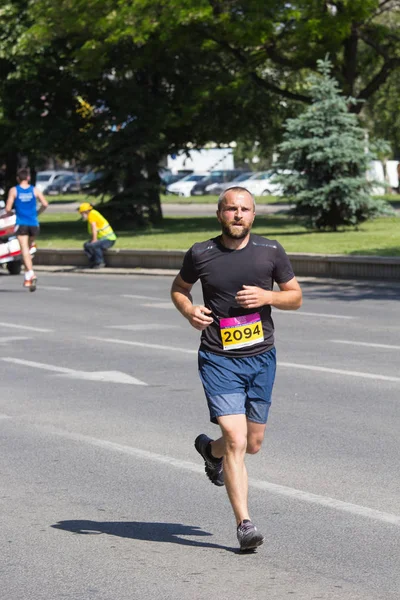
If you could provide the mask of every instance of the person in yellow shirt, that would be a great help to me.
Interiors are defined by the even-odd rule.
[[[84,243],[84,250],[89,259],[89,264],[90,268],[97,269],[102,268],[106,266],[103,252],[113,246],[117,238],[113,230],[107,220],[89,203],[87,202],[80,204],[78,210],[83,219],[88,222],[88,231],[92,238]]]

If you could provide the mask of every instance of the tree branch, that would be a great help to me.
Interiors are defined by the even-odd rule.
[[[369,83],[365,87],[357,96],[357,100],[365,101],[385,82],[391,73],[394,69],[400,66],[400,58],[391,58],[384,63],[381,69]],[[362,107],[359,102],[354,108],[354,112],[360,112]]]
[[[248,72],[250,77],[258,86],[273,92],[285,98],[310,104],[311,100],[308,96],[292,92],[282,88],[262,78],[253,70]],[[249,68],[249,60],[238,49],[231,46],[226,42],[217,41],[219,44],[227,49],[244,67]]]

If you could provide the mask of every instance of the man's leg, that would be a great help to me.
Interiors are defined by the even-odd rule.
[[[33,269],[32,259],[29,250],[29,235],[18,235],[17,238],[21,248],[21,251],[26,273],[32,271]]]
[[[34,235],[30,235],[29,238],[29,251],[31,258],[32,256],[32,254],[36,252],[36,239]]]
[[[90,265],[94,264],[94,257],[93,244],[89,241],[88,241],[83,244],[84,251],[89,260]]]
[[[251,454],[256,454],[261,448],[263,441],[265,433],[266,428],[266,424],[258,423],[248,420],[247,421],[247,444],[246,453]]]
[[[29,288],[32,293],[36,290],[37,279],[34,273],[33,269],[32,258],[30,252],[30,240],[28,235],[20,235],[17,236],[21,249],[23,261],[25,267],[24,282],[24,287]]]
[[[241,551],[253,551],[263,543],[264,538],[251,521],[248,510],[248,477],[244,459],[247,448],[254,453],[260,448],[263,435],[259,429],[253,430],[250,424],[251,447],[248,442],[249,426],[246,416],[241,414],[219,417],[218,422],[222,431],[225,451],[223,461],[224,479],[229,499],[237,521],[237,536]]]
[[[251,454],[256,454],[261,448],[265,433],[266,428],[266,424],[257,423],[247,420],[247,442],[246,453]],[[216,458],[220,458],[224,456],[225,452],[225,444],[224,437],[211,441],[211,454]]]
[[[261,448],[265,433],[266,428],[266,424],[257,423],[247,420],[244,415],[231,415],[217,418],[224,436],[211,442],[211,453],[213,457],[218,458],[224,457],[224,465],[225,483],[227,490],[237,520],[244,512],[248,514],[247,499],[247,471],[244,464],[244,454],[240,453],[235,455],[234,448],[239,449],[240,442],[243,441],[243,431],[247,432],[245,436],[246,440],[245,453],[252,454],[256,454]],[[233,468],[234,474],[233,482],[237,481],[237,473],[235,476],[235,469],[238,457],[244,466],[243,481],[240,481],[240,474],[241,470],[239,468],[239,497],[236,492],[235,483],[233,483],[233,487],[232,494],[234,498],[235,505],[238,505],[237,514],[231,499],[230,487],[232,488],[230,475],[225,471]],[[244,482],[246,489],[241,501],[240,497],[240,491],[243,487]],[[226,458],[227,454],[232,454],[233,449],[233,461],[230,455],[228,462]],[[243,498],[246,498],[246,505],[243,504]],[[248,515],[239,519],[242,520],[248,518]],[[227,440],[230,440],[230,446],[227,446]],[[245,421],[245,428],[243,422],[243,417]]]
[[[224,446],[224,476],[225,484],[230,501],[238,524],[245,519],[249,519],[247,502],[248,494],[248,486],[247,471],[244,460],[247,444],[247,421],[245,415],[230,415],[217,418],[222,431]]]
[[[106,238],[102,240],[98,240],[90,244],[93,255],[93,261],[95,266],[104,264],[104,258],[103,251],[112,245]]]

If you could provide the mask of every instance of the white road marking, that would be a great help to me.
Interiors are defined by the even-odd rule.
[[[0,344],[4,345],[10,342],[28,340],[33,338],[21,336],[10,336],[8,337],[1,337],[0,340]]]
[[[400,350],[400,346],[398,345],[391,345],[375,343],[361,342],[345,340],[330,340],[330,342],[344,344],[362,346],[374,348],[392,349],[396,350]]]
[[[297,311],[278,311],[278,310],[274,312],[274,316],[284,313],[286,317],[286,315],[308,316],[317,317],[331,318],[342,319],[352,320],[353,319],[357,319],[358,317],[343,315],[323,313],[306,312],[301,310]]]
[[[155,303],[145,303],[140,305],[144,307],[157,308],[173,310],[176,310],[175,306],[170,302],[157,302],[159,303],[153,302]]]
[[[61,376],[92,381],[107,382],[140,385],[146,385],[148,384],[122,372],[116,371],[99,371],[91,372],[79,371],[63,367],[59,367],[57,366],[9,357],[2,357],[0,360],[7,362],[44,370],[60,373]]]
[[[92,336],[86,336],[90,339],[109,343],[113,343],[125,345],[135,346],[170,351],[179,352],[187,354],[197,354],[197,350],[186,349],[177,347],[166,346],[162,345],[131,341],[111,338],[107,338]]]
[[[19,329],[31,331],[47,333],[47,332],[51,332],[54,330],[50,329],[40,328],[28,326],[17,324],[0,322],[0,327],[3,327],[15,329]]]
[[[346,512],[354,515],[382,522],[400,526],[400,516],[370,508],[365,506],[354,504],[326,496],[319,495],[309,492],[290,487],[252,478],[249,481],[249,486],[255,488],[274,494],[291,498],[302,502],[318,505],[342,512]],[[163,455],[129,446],[80,434],[67,432],[52,428],[49,428],[52,433],[63,437],[93,445],[104,449],[122,453],[142,459],[148,460],[165,464],[179,469],[183,469],[204,475],[204,466],[172,457],[167,455]]]
[[[363,372],[353,371],[324,367],[283,362],[278,362],[278,367],[285,367],[316,371],[337,374],[353,377],[358,377],[377,380],[391,381],[396,382],[400,382],[400,377],[388,376],[377,374]]]
[[[55,286],[45,286],[41,284],[40,285],[40,289],[48,290],[53,291],[51,290],[58,291],[71,291],[72,288],[67,287]]]
[[[143,295],[126,294],[122,294],[121,297],[127,298],[138,299],[151,300],[164,302],[166,299],[165,297],[163,298],[154,297]]]
[[[396,382],[400,381],[400,377],[388,376],[363,372],[343,370],[326,367],[301,364],[278,361],[278,367],[285,367],[338,374],[353,377],[362,377],[370,379],[375,379],[387,381],[392,381]],[[197,354],[197,350],[188,349],[170,346],[166,346],[111,338],[106,338],[91,336],[86,336],[90,339],[93,339],[104,342],[148,348],[152,348],[158,350],[165,350],[169,352],[178,352],[188,354]]]
[[[179,329],[179,326],[175,325],[163,324],[147,323],[149,324],[139,324],[106,326],[106,328],[113,329],[117,329],[133,331],[141,331],[173,329]]]

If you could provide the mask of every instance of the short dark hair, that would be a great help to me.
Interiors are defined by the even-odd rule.
[[[30,176],[30,172],[29,169],[25,168],[19,168],[17,172],[17,178],[19,181],[23,181],[28,180]]]
[[[231,191],[238,192],[245,192],[251,197],[253,201],[253,206],[255,210],[255,200],[253,195],[248,189],[241,186],[231,186],[233,187],[229,187],[223,191],[220,195],[218,199],[218,211],[220,211],[222,205],[226,198],[226,194]]]

